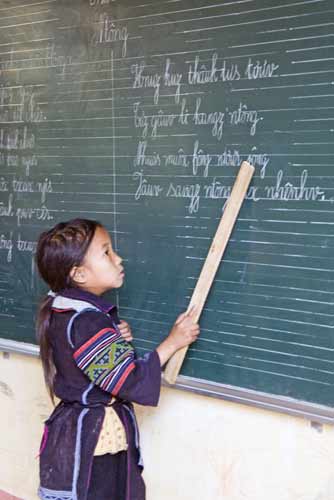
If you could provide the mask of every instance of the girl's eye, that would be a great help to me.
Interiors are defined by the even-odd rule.
[[[107,256],[109,254],[109,250],[106,250],[105,253]]]

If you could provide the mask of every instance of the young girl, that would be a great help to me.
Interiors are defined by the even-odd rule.
[[[41,234],[38,242],[36,259],[40,274],[51,290],[41,303],[38,316],[37,329],[46,383],[52,398],[56,395],[60,402],[46,422],[40,453],[40,479],[39,498],[46,500],[145,500],[145,487],[141,474],[142,468],[136,420],[131,402],[154,406],[158,404],[161,381],[161,368],[174,352],[196,340],[200,328],[191,320],[191,314],[184,313],[179,316],[166,339],[153,351],[138,359],[131,343],[132,336],[128,323],[119,320],[116,307],[101,297],[108,290],[121,287],[125,276],[121,257],[115,253],[109,234],[100,223],[90,220],[77,219],[58,224],[50,230]]]

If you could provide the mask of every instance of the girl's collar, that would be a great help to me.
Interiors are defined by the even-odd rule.
[[[88,308],[93,308],[99,310],[103,312],[108,313],[112,310],[116,310],[116,306],[105,300],[105,299],[90,292],[75,288],[70,288],[62,290],[58,293],[52,292],[48,294],[54,297],[52,308],[64,310],[65,309],[73,309],[77,311]]]

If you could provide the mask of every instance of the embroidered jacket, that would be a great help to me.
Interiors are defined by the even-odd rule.
[[[125,500],[134,500],[138,498],[134,487],[131,492],[131,484],[135,484],[136,476],[141,475],[137,426],[131,402],[147,405],[156,406],[159,399],[161,380],[161,370],[159,356],[155,350],[142,358],[137,358],[133,347],[122,338],[117,326],[119,322],[117,308],[96,295],[76,289],[66,289],[56,296],[52,305],[52,312],[48,337],[52,346],[56,372],[54,384],[55,394],[61,401],[47,421],[41,447],[40,464],[40,482],[39,497],[44,500],[86,500],[89,484],[89,478],[94,452],[104,418],[105,406],[110,403],[112,396],[116,397],[113,407],[122,421],[127,434],[128,448],[128,457],[127,472],[130,476]]]

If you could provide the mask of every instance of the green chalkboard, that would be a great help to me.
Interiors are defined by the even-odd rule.
[[[182,370],[183,376],[330,407],[334,406],[334,217],[334,93],[333,88],[334,6],[332,0],[179,0],[173,1],[103,0],[0,1],[0,300],[1,338],[34,344],[34,319],[36,304],[45,288],[37,276],[33,257],[38,233],[57,222],[79,216],[100,220],[110,230],[116,248],[125,261],[126,283],[116,297],[122,316],[131,323],[140,354],[153,349],[167,333],[177,314],[186,309],[242,159],[254,164],[256,172],[202,316],[200,340],[190,349]]]

